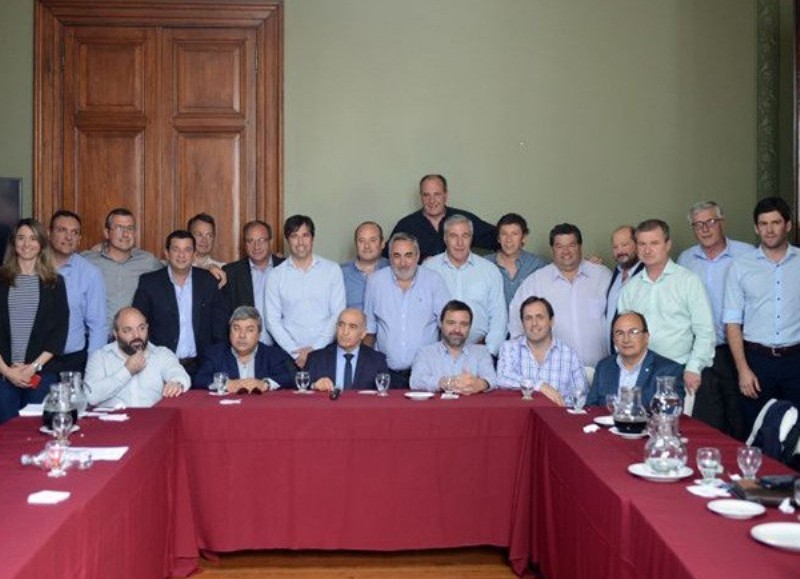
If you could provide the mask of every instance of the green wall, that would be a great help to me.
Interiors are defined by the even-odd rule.
[[[389,229],[397,218],[417,207],[416,182],[423,173],[442,172],[451,180],[451,205],[473,210],[491,222],[510,209],[523,213],[533,225],[532,248],[546,252],[546,232],[557,222],[572,221],[584,230],[586,251],[608,255],[608,231],[618,224],[660,215],[672,223],[679,249],[692,239],[684,218],[689,204],[710,197],[726,206],[730,231],[734,236],[750,238],[749,212],[756,197],[756,22],[755,0],[285,0],[285,213],[309,213],[318,224],[317,251],[338,261],[349,256],[353,226],[365,218],[375,218]],[[32,0],[4,0],[0,5],[0,176],[23,176],[29,196],[32,167]]]

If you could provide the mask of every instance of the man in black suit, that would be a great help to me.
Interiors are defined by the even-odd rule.
[[[229,323],[229,340],[213,345],[206,350],[196,374],[193,378],[193,388],[206,388],[212,381],[214,373],[225,372],[229,378],[227,386],[230,393],[245,390],[249,392],[272,390],[291,384],[294,368],[294,363],[290,356],[278,346],[268,346],[258,341],[263,322],[257,310],[252,306],[240,306],[232,313]]]
[[[227,276],[227,283],[223,289],[228,306],[231,311],[242,305],[255,306],[264,322],[265,318],[265,295],[266,277],[271,270],[282,262],[283,258],[273,255],[271,250],[272,230],[270,225],[259,219],[246,223],[243,229],[246,257],[240,260],[228,264],[222,268]],[[265,328],[266,324],[262,322],[262,327],[260,341],[271,346],[274,342]]]
[[[353,308],[347,308],[339,315],[336,328],[336,341],[322,349],[313,351],[308,355],[307,369],[310,375],[314,390],[329,391],[335,388],[344,389],[375,389],[375,378],[378,373],[388,373],[388,368],[385,355],[362,343],[366,333],[366,321],[363,311]]]
[[[198,359],[211,344],[226,340],[228,311],[222,292],[217,286],[217,281],[208,271],[192,266],[195,252],[195,239],[189,231],[176,230],[167,237],[165,254],[168,262],[167,267],[141,276],[132,304],[148,319],[151,343],[164,346],[175,352],[184,367],[191,376],[195,373]]]

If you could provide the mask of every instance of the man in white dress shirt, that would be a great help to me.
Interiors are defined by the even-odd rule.
[[[128,307],[120,310],[113,318],[113,333],[115,340],[90,355],[87,365],[85,378],[89,387],[88,398],[90,404],[115,407],[149,407],[154,405],[163,397],[176,397],[188,390],[191,384],[189,376],[179,362],[177,356],[168,348],[151,344],[148,340],[148,322],[136,308]]]

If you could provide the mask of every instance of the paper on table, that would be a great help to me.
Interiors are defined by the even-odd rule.
[[[241,400],[242,399],[239,398],[235,399],[224,399],[219,401],[220,406],[221,405],[234,405],[241,404]]]
[[[583,432],[589,434],[594,433],[600,430],[599,426],[595,424],[590,424],[583,427]]]
[[[76,457],[84,453],[90,453],[94,461],[102,460],[107,461],[117,461],[121,459],[130,448],[126,446],[119,447],[69,447],[68,454]]]
[[[26,417],[42,417],[44,404],[28,404],[23,408],[19,410],[19,416]]]
[[[64,491],[60,491],[42,490],[29,495],[27,499],[28,504],[41,505],[51,505],[59,503],[69,498],[71,493]]]
[[[726,489],[726,488],[713,485],[693,485],[686,487],[689,492],[697,496],[704,498],[731,497],[731,494]]]
[[[125,414],[102,414],[98,416],[98,419],[102,421],[121,422],[129,420],[129,415]]]

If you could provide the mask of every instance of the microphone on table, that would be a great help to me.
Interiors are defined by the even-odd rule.
[[[341,389],[334,387],[329,393],[329,399],[333,401],[337,400],[339,397],[341,393]]]

